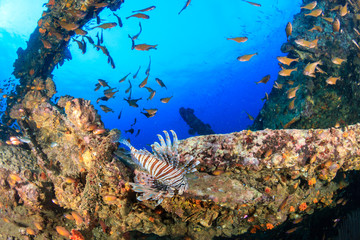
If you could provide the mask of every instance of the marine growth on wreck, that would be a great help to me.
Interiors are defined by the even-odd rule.
[[[358,216],[360,144],[360,126],[358,118],[358,78],[360,2],[353,0],[312,1],[304,0],[294,20],[282,26],[285,43],[281,46],[282,55],[277,57],[280,67],[275,80],[271,73],[253,82],[254,86],[272,85],[271,92],[265,94],[263,107],[257,117],[245,107],[237,111],[254,122],[248,129],[240,128],[231,133],[217,133],[217,123],[210,124],[211,118],[200,120],[191,108],[175,108],[176,113],[184,127],[182,131],[200,135],[182,139],[171,128],[157,134],[158,139],[137,145],[137,137],[158,127],[151,124],[167,110],[157,106],[170,106],[180,93],[173,89],[171,81],[153,74],[157,59],[149,55],[145,67],[140,66],[132,72],[122,75],[115,82],[102,78],[89,80],[92,92],[103,91],[93,100],[67,95],[59,96],[56,89],[61,83],[54,71],[55,67],[62,68],[73,60],[68,44],[76,44],[83,55],[92,49],[102,56],[110,69],[118,68],[116,55],[109,51],[111,43],[104,40],[104,32],[115,28],[126,29],[128,21],[137,20],[135,34],[127,36],[130,51],[151,53],[161,48],[161,43],[145,43],[146,26],[145,21],[153,17],[161,4],[132,10],[127,16],[120,11],[129,3],[122,0],[50,0],[43,6],[47,8],[41,15],[25,49],[18,48],[13,74],[19,83],[6,82],[2,104],[0,154],[0,239],[148,239],[234,239],[341,239],[359,231],[349,223]],[[263,54],[260,50],[231,56],[235,64],[247,64]],[[245,31],[243,35],[224,36],[223,41],[235,44],[250,44],[252,35]],[[197,6],[197,1],[187,0],[173,14],[181,16]],[[257,11],[266,8],[267,1],[254,2],[242,0],[241,4]],[[114,128],[107,121],[109,115],[120,121],[129,114],[131,123]],[[110,11],[112,21],[104,20],[101,11]],[[226,125],[228,116],[223,111],[221,124]],[[139,128],[139,121],[147,120],[147,128]],[[209,99],[207,105],[209,114],[214,112]],[[121,103],[121,110],[108,105]],[[97,31],[96,37],[91,36],[90,31]],[[130,115],[132,108],[139,115]],[[151,105],[156,100],[163,105]]]

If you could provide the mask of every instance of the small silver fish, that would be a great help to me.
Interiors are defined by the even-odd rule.
[[[19,140],[24,143],[28,143],[27,144],[31,142],[30,138],[26,137],[18,137]]]

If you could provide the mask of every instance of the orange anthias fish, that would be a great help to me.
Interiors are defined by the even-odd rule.
[[[323,32],[323,30],[320,26],[314,25],[313,28],[312,28],[309,30],[307,31],[313,32],[314,31]]]
[[[296,98],[295,98],[289,103],[288,108],[289,110],[293,110],[295,106],[295,104],[294,103]]]
[[[237,60],[243,62],[248,61],[254,56],[258,54],[259,53],[253,53],[255,54],[251,54],[240,56],[238,57]]]
[[[184,10],[188,7],[191,2],[191,0],[187,0],[187,1],[184,7],[179,11],[178,15]]]
[[[44,48],[51,49],[52,47],[51,43],[49,41],[42,39],[41,40],[43,44]]]
[[[239,43],[245,42],[249,39],[246,37],[236,37],[232,38],[227,38],[227,40],[232,40]]]
[[[334,11],[338,10],[343,6],[340,5],[335,6],[334,8],[330,9],[330,11]]]
[[[324,71],[318,66],[317,65],[315,69],[318,70],[316,71],[322,74],[326,74],[326,75],[328,74]]]
[[[287,91],[288,95],[286,96],[290,99],[294,98],[296,95],[296,93],[300,86],[299,86],[292,88]]]
[[[156,8],[155,6],[151,6],[149,7],[148,7],[144,9],[132,11],[133,12],[145,12],[150,11]]]
[[[298,59],[300,58],[293,59],[285,57],[283,57],[279,56],[278,58],[277,56],[277,60],[282,63],[286,65],[290,65],[292,62],[300,60]]]
[[[317,6],[317,1],[314,1],[302,7],[301,8],[301,9],[305,9],[312,10]]]
[[[343,59],[335,57],[330,60],[335,64],[340,65],[347,60],[345,59]]]
[[[93,27],[92,29],[99,28],[105,29],[109,29],[117,26],[117,23],[113,22],[109,23],[104,23],[98,26]]]
[[[323,17],[321,18],[327,21],[327,22],[331,23],[335,20],[333,18],[327,17]]]
[[[256,82],[256,84],[262,83],[266,84],[270,79],[270,75],[267,75],[263,77],[260,81]]]
[[[322,13],[322,9],[318,9],[314,10],[307,14],[304,15],[306,16],[310,16],[317,17],[321,15]]]
[[[163,103],[168,103],[173,96],[170,97],[162,98],[159,100]]]
[[[72,23],[67,23],[62,21],[58,21],[58,22],[62,28],[68,31],[72,31],[78,28],[79,26],[78,24]]]
[[[151,49],[156,49],[157,45],[140,44],[139,44],[135,45],[134,44],[134,49],[142,51],[147,51]]]
[[[243,1],[248,3],[254,6],[261,7],[261,6],[262,5],[257,3],[244,0]]]
[[[152,100],[154,97],[156,93],[156,91],[152,91],[147,99],[148,100]]]
[[[315,77],[314,73],[317,65],[322,65],[322,61],[320,59],[319,61],[312,63],[308,63],[304,69],[303,74],[307,76],[314,77]]]
[[[85,36],[88,32],[79,28],[78,28],[74,30],[77,35]]]
[[[146,75],[149,75],[151,66],[151,58],[149,55],[149,63],[148,67],[145,72]]]
[[[295,42],[296,43],[301,46],[304,47],[311,48],[309,49],[317,47],[318,41],[318,39],[316,39],[312,41],[307,41],[303,39],[299,39],[295,40]]]
[[[287,42],[289,40],[289,36],[291,36],[292,32],[292,26],[291,22],[288,22],[285,29],[286,34],[287,38]]]
[[[98,79],[98,83],[102,86],[105,87],[109,87],[110,89],[110,87],[107,82],[108,81],[106,81],[102,79]]]
[[[144,19],[148,19],[151,18],[147,15],[142,13],[138,13],[134,14],[128,17],[125,18],[128,19],[132,17]]]
[[[282,89],[283,84],[279,84],[275,81],[274,85],[272,86],[277,89]]]
[[[147,75],[145,79],[139,84],[139,88],[143,88],[147,83],[149,75]]]
[[[249,120],[253,121],[254,119],[255,118],[248,113],[249,112],[244,111],[247,115],[249,119]]]
[[[282,69],[278,74],[282,76],[290,76],[293,71],[297,71],[297,67],[293,69]]]
[[[155,108],[153,109],[147,109],[143,108],[143,110],[147,112],[149,116],[150,117],[154,116],[157,112],[159,110]]]
[[[167,88],[164,83],[163,81],[158,78],[155,78],[156,81],[160,86],[165,88],[166,90]]]
[[[105,46],[95,45],[93,46],[100,48],[105,55],[108,56],[109,56],[109,52]]]
[[[327,84],[331,85],[335,85],[337,80],[340,80],[340,77],[329,77],[326,81]]]
[[[333,32],[339,32],[340,30],[340,23],[339,19],[336,18],[333,23],[332,28],[333,26]]]
[[[96,3],[92,5],[96,8],[102,8],[108,6],[109,4],[105,2],[100,2],[102,3]]]
[[[340,15],[341,17],[345,16],[348,12],[347,5],[348,4],[347,2],[344,6],[340,7]]]

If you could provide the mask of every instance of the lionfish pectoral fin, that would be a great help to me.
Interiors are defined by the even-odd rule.
[[[135,179],[134,177],[135,184],[138,184],[144,187],[146,186],[147,187],[152,188],[154,185],[154,180],[155,180],[153,176],[144,171],[136,170],[134,171],[135,175]]]

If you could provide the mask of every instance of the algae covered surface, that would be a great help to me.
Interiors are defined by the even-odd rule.
[[[118,9],[124,1],[79,0],[49,1],[48,8],[28,42],[27,49],[18,51],[14,74],[20,81],[16,92],[8,97],[7,113],[1,119],[9,125],[16,121],[20,129],[19,133],[4,126],[0,151],[0,239],[162,239],[223,239],[227,238],[256,239],[299,239],[303,236],[309,239],[334,239],[337,233],[336,225],[347,212],[353,210],[358,191],[360,151],[360,127],[358,119],[358,72],[360,48],[357,41],[360,36],[358,29],[360,1],[304,1],[304,8],[294,19],[288,41],[281,49],[288,57],[297,60],[282,68],[298,69],[288,76],[281,73],[251,129],[227,134],[214,134],[210,126],[197,118],[192,109],[180,109],[181,113],[193,132],[211,134],[182,139],[177,150],[163,150],[178,154],[180,169],[190,158],[199,162],[194,173],[187,173],[188,190],[181,194],[163,198],[160,204],[151,200],[138,201],[139,194],[130,185],[137,178],[132,154],[119,144],[120,130],[106,128],[93,104],[86,99],[63,96],[56,101],[50,100],[56,92],[56,85],[51,74],[57,64],[61,65],[68,56],[67,46],[71,36],[93,18],[105,8]],[[310,226],[314,221],[321,232]],[[101,49],[111,62],[109,53]],[[314,26],[319,26],[316,30],[308,31]],[[107,83],[99,81],[99,87]]]

